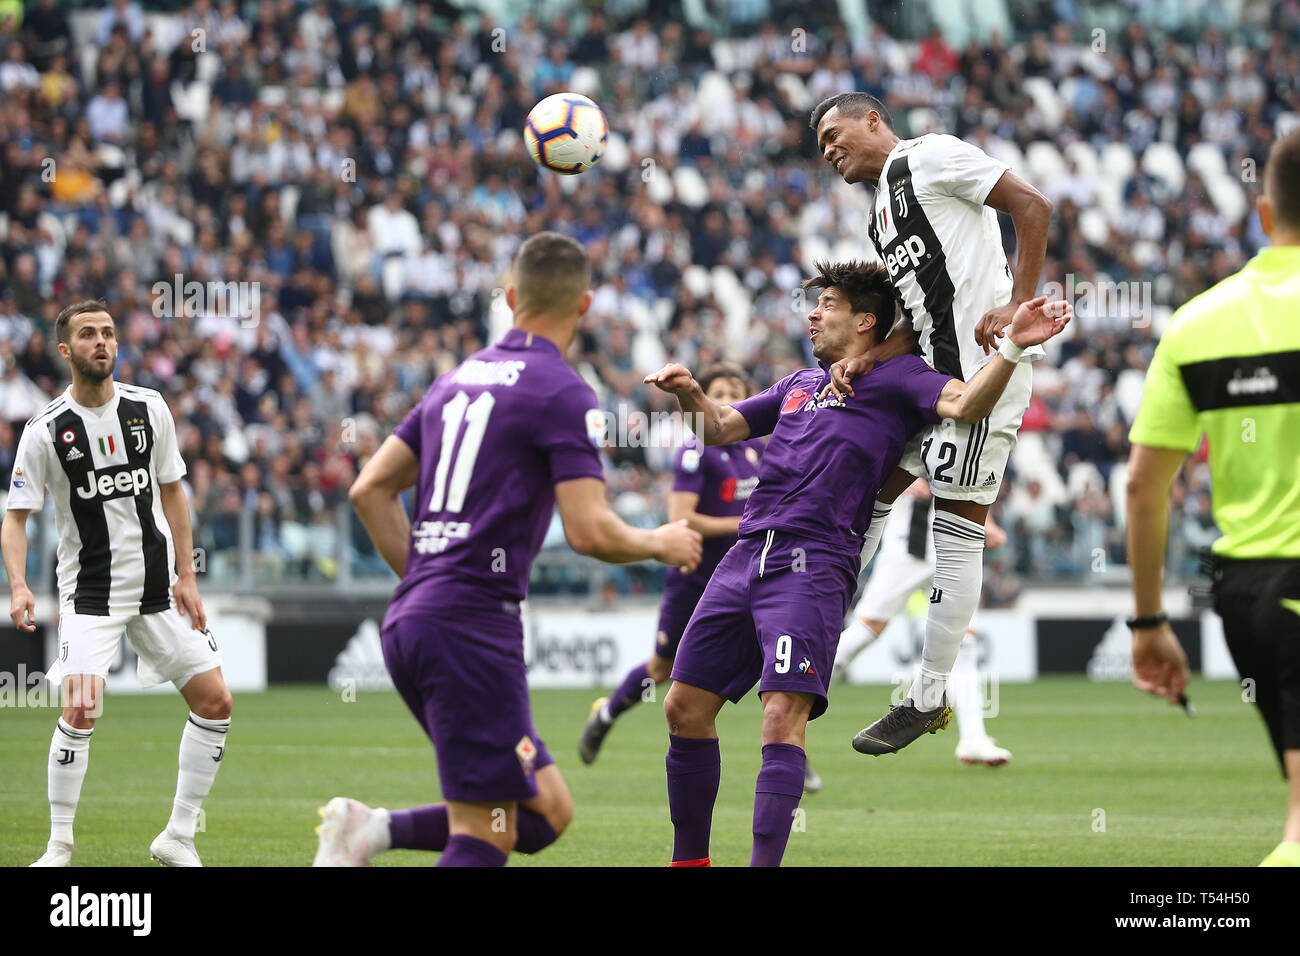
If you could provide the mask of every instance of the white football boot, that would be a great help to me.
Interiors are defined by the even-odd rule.
[[[186,840],[176,835],[168,828],[158,835],[150,845],[150,858],[166,866],[177,867],[201,867],[202,865],[192,840]]]
[[[48,842],[46,852],[37,860],[28,866],[34,867],[69,867],[73,845],[53,840]]]
[[[1005,764],[1011,760],[1012,754],[1008,749],[998,746],[993,738],[986,735],[959,741],[955,754],[960,761],[968,765],[979,764],[995,767]]]
[[[390,847],[389,811],[379,808],[373,809],[354,799],[335,797],[318,810],[323,822],[315,829],[319,839],[319,848],[312,865],[316,867],[354,867],[369,866],[372,858]]]

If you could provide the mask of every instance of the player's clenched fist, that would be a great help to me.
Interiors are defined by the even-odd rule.
[[[686,519],[658,526],[653,533],[656,539],[655,559],[665,564],[678,567],[683,573],[691,573],[697,568],[702,556],[702,536],[696,531],[688,527]]]
[[[647,384],[653,384],[665,392],[676,395],[687,395],[699,390],[699,386],[690,371],[678,363],[670,363],[656,372],[646,376],[643,381]]]

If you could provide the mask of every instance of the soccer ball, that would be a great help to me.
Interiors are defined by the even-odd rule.
[[[603,156],[608,136],[608,126],[602,110],[591,99],[576,93],[565,92],[546,97],[531,110],[524,127],[524,138],[530,157],[541,167],[556,174],[575,175],[584,172],[596,164]]]

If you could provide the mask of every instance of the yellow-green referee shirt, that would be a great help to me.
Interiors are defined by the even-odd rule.
[[[1236,273],[1179,308],[1159,343],[1146,379],[1141,405],[1129,437],[1134,444],[1191,451],[1197,447],[1202,433],[1208,435],[1214,517],[1223,534],[1213,545],[1214,552],[1229,558],[1300,558],[1300,246],[1267,247]]]

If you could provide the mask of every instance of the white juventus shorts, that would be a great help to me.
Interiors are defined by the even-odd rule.
[[[166,681],[172,681],[178,690],[196,675],[221,666],[221,656],[211,631],[194,631],[187,616],[183,616],[173,607],[149,614],[84,615],[65,607],[60,610],[57,659],[47,670],[47,678],[57,684],[63,675],[92,674],[106,678],[118,654],[119,643],[124,634],[139,657],[137,673],[143,687],[151,687]]]
[[[899,553],[887,553],[883,547],[878,553],[865,589],[853,612],[859,619],[888,622],[904,610],[912,594],[918,590],[931,588],[935,568],[932,563],[903,551]]]
[[[1017,366],[998,404],[986,419],[972,425],[948,419],[922,430],[907,445],[899,467],[917,477],[928,477],[932,494],[939,498],[968,501],[988,505],[995,501],[1032,392],[1032,362],[1022,361]]]

